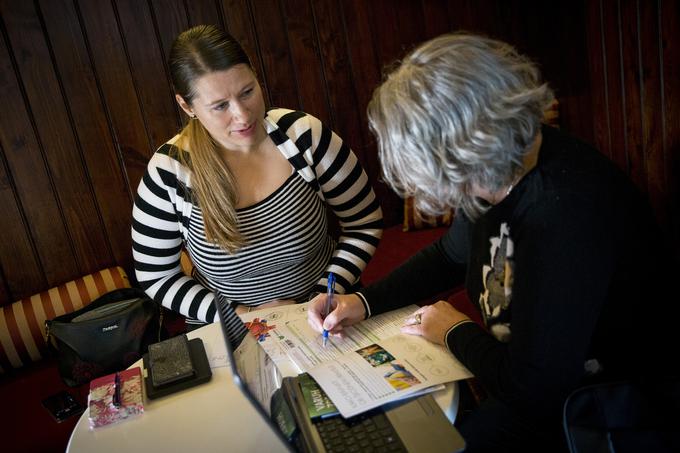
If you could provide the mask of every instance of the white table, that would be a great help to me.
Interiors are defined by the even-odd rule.
[[[230,367],[212,368],[212,378],[209,382],[168,396],[153,400],[146,398],[144,414],[110,426],[89,430],[88,409],[84,412],[72,432],[66,453],[105,452],[206,452],[219,451],[242,452],[282,452],[287,450],[277,437],[248,402],[233,382]],[[212,359],[226,355],[220,324],[214,323],[186,334],[190,338],[202,337],[208,357]],[[458,404],[457,386],[453,383],[444,389],[433,394],[436,400],[453,424]],[[141,360],[131,366],[142,366]]]

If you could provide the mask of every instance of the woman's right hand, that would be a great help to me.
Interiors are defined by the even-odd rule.
[[[311,300],[308,310],[308,322],[313,329],[321,334],[325,328],[332,335],[342,336],[342,329],[346,326],[348,326],[363,320],[366,314],[364,305],[360,297],[356,294],[342,295],[334,294],[332,300],[331,312],[324,319],[325,306],[327,298],[327,294],[320,294]]]

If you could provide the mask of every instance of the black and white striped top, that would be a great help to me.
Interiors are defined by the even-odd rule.
[[[197,270],[197,279],[225,296],[229,301],[247,305],[257,305],[270,301],[274,298],[287,299],[297,299],[310,293],[323,273],[335,248],[335,243],[328,233],[325,206],[309,185],[296,172],[277,190],[267,198],[252,206],[237,210],[239,228],[247,243],[237,254],[226,254],[218,247],[206,242],[201,212],[196,206],[189,224],[189,232],[186,246]]]
[[[343,293],[355,283],[375,250],[382,232],[382,213],[366,175],[354,154],[341,139],[317,119],[302,112],[280,109],[267,111],[264,123],[269,135],[292,166],[292,175],[278,190],[257,204],[238,210],[239,227],[249,243],[232,255],[206,242],[200,208],[192,200],[190,171],[168,154],[175,139],[162,146],[152,157],[139,187],[133,210],[132,232],[134,265],[138,281],[148,294],[164,306],[193,319],[209,322],[218,320],[213,301],[215,295],[232,302],[255,305],[275,299],[300,298],[312,291],[324,291],[328,272],[336,274],[338,292]],[[330,207],[339,219],[341,234],[336,243],[328,234],[325,207]],[[192,277],[182,274],[179,255],[185,246],[196,267]]]

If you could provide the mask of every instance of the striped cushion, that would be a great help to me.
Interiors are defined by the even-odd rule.
[[[112,267],[69,282],[3,307],[0,311],[0,373],[4,373],[13,368],[20,368],[43,358],[46,350],[45,320],[80,309],[101,295],[118,288],[130,287],[129,279],[122,267]]]

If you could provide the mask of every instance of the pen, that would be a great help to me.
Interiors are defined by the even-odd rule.
[[[116,372],[115,374],[114,385],[113,404],[116,408],[121,406],[121,388],[120,377],[118,372]]]
[[[327,297],[325,305],[324,315],[324,319],[329,315],[332,304],[332,299],[334,291],[335,281],[334,273],[330,272],[328,277],[327,284]],[[328,337],[329,332],[325,329],[323,331],[323,347],[325,347],[327,343]]]

